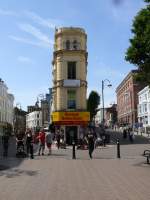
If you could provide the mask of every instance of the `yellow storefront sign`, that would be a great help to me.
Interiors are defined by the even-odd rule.
[[[77,121],[81,122],[86,121],[84,122],[90,121],[90,113],[88,112],[53,112],[52,115],[52,121],[55,122],[61,121],[59,122],[68,121]]]

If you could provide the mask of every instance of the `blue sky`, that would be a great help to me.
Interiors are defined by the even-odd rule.
[[[53,43],[55,27],[70,26],[80,27],[84,28],[88,36],[87,47],[88,45],[88,74],[87,78],[88,84],[88,93],[92,90],[94,90],[101,94],[101,80],[108,79],[112,82],[112,87],[110,88],[105,87],[104,93],[105,97],[105,105],[108,105],[116,101],[115,89],[121,81],[134,66],[124,60],[125,52],[129,45],[129,40],[132,36],[131,31],[132,20],[139,10],[145,5],[142,0],[75,0],[61,0],[57,1],[49,0],[0,0],[0,25],[1,29],[0,34],[0,76],[6,83],[9,89],[9,92],[13,93],[15,97],[15,104],[20,103],[22,108],[26,110],[26,106],[34,104],[38,95],[48,92],[48,88],[52,86],[52,76],[51,72],[52,66],[51,64],[53,56]]]

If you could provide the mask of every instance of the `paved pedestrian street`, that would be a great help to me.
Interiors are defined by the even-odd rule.
[[[12,157],[6,159],[0,158],[0,163],[1,167],[0,174],[0,199],[3,200],[85,200],[89,199],[94,200],[146,200],[150,199],[150,165],[145,164],[147,160],[141,155],[144,149],[149,147],[149,144],[143,144],[121,145],[121,159],[115,158],[117,157],[116,146],[111,144],[105,147],[101,147],[95,150],[93,154],[93,160],[89,159],[87,150],[76,150],[76,160],[72,159],[72,148],[60,149],[53,148],[52,155],[37,156],[36,154],[34,160],[26,158],[24,159]]]

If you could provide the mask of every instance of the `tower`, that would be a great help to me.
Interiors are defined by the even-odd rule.
[[[71,143],[72,139],[76,140],[79,136],[79,127],[87,124],[89,120],[89,113],[85,111],[87,106],[86,103],[87,81],[86,82],[87,70],[87,48],[86,44],[87,40],[87,36],[84,29],[71,27],[67,28],[59,28],[55,30],[54,54],[53,55],[53,104],[52,121],[58,128],[63,129],[63,132],[65,132],[65,138],[67,143]]]

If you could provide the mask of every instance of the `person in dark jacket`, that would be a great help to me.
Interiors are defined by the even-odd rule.
[[[60,147],[60,141],[61,137],[60,130],[57,130],[56,136],[57,146],[58,150]]]
[[[33,153],[33,137],[31,129],[30,131],[29,129],[26,133],[26,143],[27,151],[27,155],[28,157],[30,153],[30,158],[33,159],[34,158]]]
[[[3,152],[3,156],[6,157],[8,156],[8,152],[9,142],[9,135],[7,133],[2,136]]]
[[[93,133],[89,130],[87,136],[88,143],[89,155],[92,160],[92,154],[94,150],[94,137]]]
[[[127,130],[125,128],[123,131],[123,138],[126,139],[127,137]]]

